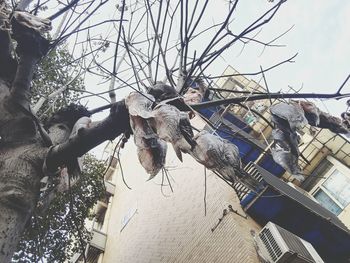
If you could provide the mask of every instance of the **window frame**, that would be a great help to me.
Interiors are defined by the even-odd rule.
[[[347,206],[342,205],[333,195],[333,194],[328,191],[323,185],[333,173],[337,170],[344,175],[349,178],[350,178],[350,168],[345,165],[333,157],[331,156],[327,156],[327,160],[331,162],[333,165],[329,170],[329,171],[324,174],[322,179],[314,186],[310,192],[313,197],[317,200],[314,196],[321,190],[338,206],[343,210],[337,215],[337,216],[341,215],[345,208],[350,205],[350,203],[347,204]]]

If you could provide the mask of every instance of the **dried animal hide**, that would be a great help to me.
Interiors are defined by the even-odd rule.
[[[290,103],[290,104],[282,102],[271,106],[270,111],[272,115],[272,120],[278,128],[284,130],[293,132],[297,130],[298,129],[302,128],[307,124],[307,120],[305,117],[303,109],[299,104],[295,103]]]
[[[271,150],[274,161],[279,164],[297,180],[302,182],[305,178],[301,173],[301,170],[298,164],[298,157],[285,150],[281,148],[276,147]]]
[[[181,111],[188,111],[192,112],[192,109],[188,106],[184,100],[178,93],[175,88],[172,87],[161,82],[158,82],[157,84],[153,86],[149,89],[148,93],[154,97],[155,101],[158,105],[161,104],[166,104],[175,106],[175,107]]]
[[[91,127],[92,123],[92,119],[86,116],[82,116],[84,117],[79,118],[75,124],[74,125],[71,133],[69,137],[70,138],[74,137],[75,136],[79,133],[79,130],[83,128],[87,128]],[[78,173],[80,173],[82,171],[84,159],[84,156],[82,156],[77,158],[77,163]],[[73,177],[75,177],[74,175]]]
[[[272,149],[272,155],[275,161],[290,173],[298,180],[303,180],[304,177],[300,174],[301,172],[298,162],[298,158],[300,154],[298,149],[299,139],[297,132],[297,130],[301,128],[308,122],[311,126],[322,128],[326,128],[333,132],[345,134],[349,137],[350,131],[345,120],[333,116],[320,110],[314,103],[306,101],[293,101],[290,103],[280,103],[272,106],[270,110],[275,127],[272,132],[272,137],[275,141],[275,145]]]
[[[159,102],[166,100],[175,98],[179,96],[179,95],[175,89],[171,86],[167,85],[162,82],[159,82],[157,83],[149,89],[148,93],[152,95],[158,103]]]
[[[182,152],[187,153],[192,149],[195,144],[193,137],[193,132],[189,121],[188,114],[179,110],[174,106],[161,102],[152,110],[152,106],[157,99],[169,99],[176,95],[170,86],[162,84],[158,84],[151,88],[150,92],[156,96],[156,98],[149,94],[142,94],[135,92],[131,93],[125,100],[127,106],[129,110],[130,119],[130,123],[134,136],[134,141],[137,148],[138,156],[141,164],[152,178],[164,167],[167,147],[165,141],[172,144],[178,157],[182,162]]]
[[[300,138],[296,132],[293,132],[282,130],[278,128],[274,128],[272,131],[272,137],[275,141],[275,143],[285,150],[290,151],[293,155],[298,156],[299,156],[300,152],[299,151],[298,146],[300,142]]]
[[[160,139],[157,139],[153,141],[154,145],[149,144],[151,145],[149,146],[151,147],[143,148],[138,147],[137,150],[138,158],[141,164],[150,176],[148,180],[149,180],[153,179],[164,166],[166,161],[166,158],[167,146],[166,142]]]
[[[49,19],[41,18],[38,17],[30,14],[30,13],[22,11],[17,11],[15,12],[14,12],[13,16],[19,24],[28,28],[30,28],[41,34],[43,34],[51,30],[52,29],[51,22]]]
[[[296,101],[302,108],[304,111],[305,116],[308,122],[311,126],[318,126],[320,122],[320,115],[321,111],[319,109],[314,103],[306,101]]]
[[[177,156],[181,162],[182,160],[182,156],[181,152],[188,153],[192,149],[196,142],[193,139],[193,133],[189,119],[188,114],[180,111],[174,106],[166,104],[161,104],[152,111],[152,116],[149,120],[152,128],[158,134],[159,138],[171,143],[173,146]]]
[[[202,102],[203,98],[204,98],[207,91],[207,86],[205,85],[203,80],[199,78],[193,81],[195,82],[190,81],[193,83],[189,83],[189,85],[195,85],[195,88],[193,88],[193,86],[188,88],[188,89],[184,95],[184,99],[185,103],[190,104],[197,104],[201,102]]]
[[[7,31],[9,31],[10,27],[9,18],[11,14],[11,10],[8,4],[4,1],[1,3],[0,4],[0,30]]]
[[[257,181],[256,181],[247,173],[243,170],[240,158],[239,153],[238,147],[230,142],[218,136],[211,134],[204,130],[196,134],[194,138],[196,142],[194,149],[190,153],[196,160],[207,168],[211,170],[215,171],[222,175],[225,179],[233,183],[239,181],[240,181],[249,187],[255,189],[257,185]]]
[[[147,173],[151,175],[151,179],[164,167],[167,147],[165,142],[159,138],[157,134],[153,130],[148,120],[152,115],[151,109],[154,99],[152,95],[133,92],[126,98],[125,103],[128,108],[130,117],[130,125],[133,132],[134,140],[137,150],[139,160],[141,164],[145,169]]]
[[[298,104],[303,108],[304,112],[309,124],[316,127],[329,129],[331,131],[335,133],[339,133],[344,134],[348,136],[350,135],[350,127],[346,124],[348,123],[340,118],[331,115],[327,113],[320,110],[315,104],[311,102],[301,101],[297,101]]]
[[[271,106],[270,110],[275,127],[272,132],[272,137],[275,143],[271,150],[273,159],[286,170],[295,178],[298,180],[303,180],[303,176],[300,175],[300,168],[298,164],[298,158],[300,154],[298,147],[300,141],[298,136],[297,131],[305,126],[308,122],[306,117],[305,117],[303,108],[300,104],[292,102],[290,104],[282,102],[275,105]],[[317,119],[313,121],[317,122]]]
[[[151,117],[152,106],[155,99],[151,94],[147,94],[136,92],[131,92],[125,100],[126,105],[127,105],[129,110],[129,114],[133,116],[139,116],[146,119],[147,118]]]
[[[320,122],[318,126],[317,127],[321,128],[325,128],[335,133],[339,133],[344,134],[348,137],[350,137],[350,130],[346,125],[340,118],[336,117],[324,112],[321,112],[320,115]]]
[[[342,119],[342,123],[349,131],[350,129],[350,112],[343,112],[341,115]]]
[[[66,124],[62,123],[52,123],[49,129],[50,135],[52,139],[53,145],[56,145],[64,142],[75,136],[79,133],[79,130],[83,128],[87,128],[91,127],[92,123],[91,119],[87,116],[83,116],[78,119],[73,126],[72,131],[67,135],[67,130],[69,133],[69,128]],[[62,177],[65,173],[67,178],[68,178],[68,172],[71,179],[78,180],[81,172],[83,168],[84,156],[81,156],[66,163],[66,167],[62,168],[60,177]],[[68,179],[60,179],[61,182]]]
[[[203,95],[199,90],[191,88],[189,88],[187,92],[184,95],[184,99],[185,103],[190,104],[197,104],[201,102],[202,102],[203,96]]]

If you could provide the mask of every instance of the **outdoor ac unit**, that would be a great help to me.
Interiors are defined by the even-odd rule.
[[[268,222],[258,235],[256,239],[257,245],[261,256],[270,263],[324,263],[324,262],[310,243],[302,239],[294,234],[279,226],[271,222]]]

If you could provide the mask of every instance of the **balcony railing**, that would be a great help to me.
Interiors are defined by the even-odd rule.
[[[107,238],[106,234],[98,230],[94,229],[90,232],[92,233],[92,238],[86,248],[85,253],[86,263],[97,263],[99,258],[100,254],[104,252]],[[70,261],[70,262],[79,263],[84,262],[84,257],[82,253],[78,253],[74,255]]]
[[[106,250],[105,249],[106,242],[107,238],[107,235],[99,230],[93,229],[92,232],[92,238],[90,242],[90,246],[94,247],[102,251]]]
[[[104,184],[105,182],[106,192],[109,193],[110,195],[114,195],[115,189],[115,185],[109,181],[105,180]]]

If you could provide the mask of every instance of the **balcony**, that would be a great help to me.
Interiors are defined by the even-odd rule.
[[[115,191],[115,185],[109,181],[105,180],[104,182],[106,190],[107,193],[113,196]]]
[[[87,263],[97,263],[100,255],[105,250],[106,238],[106,234],[102,232],[95,229],[94,228],[91,232],[92,234],[92,238],[89,243],[89,244],[85,253]],[[71,262],[79,263],[84,262],[84,257],[82,253],[78,253],[73,256]]]
[[[106,243],[107,236],[106,235],[106,234],[96,229],[93,229],[92,232],[92,238],[90,242],[90,246],[91,246],[100,250],[100,251],[104,251]]]
[[[108,205],[103,201],[97,201],[95,211],[97,219],[98,218],[102,215],[104,215],[108,207]]]

